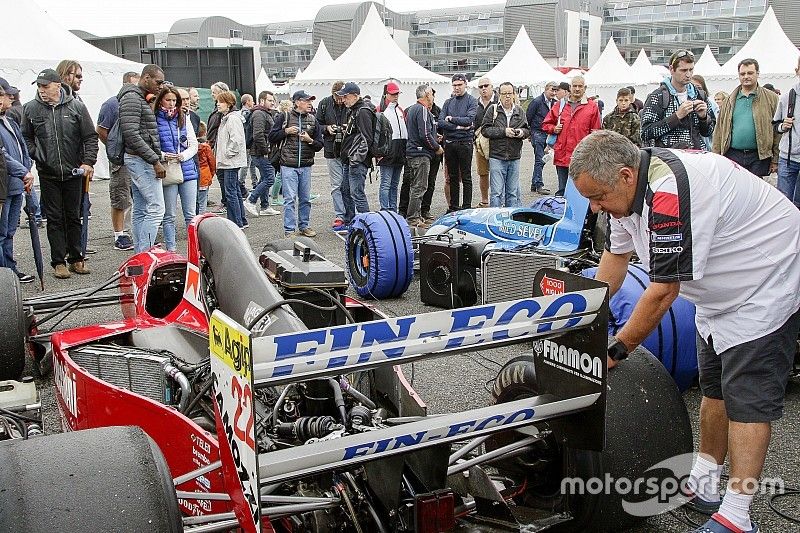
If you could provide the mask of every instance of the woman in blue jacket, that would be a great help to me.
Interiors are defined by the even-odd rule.
[[[175,87],[169,86],[161,90],[155,101],[155,111],[163,160],[170,164],[174,161],[180,164],[184,181],[180,184],[163,185],[165,211],[163,222],[163,234],[167,250],[176,252],[176,239],[175,218],[177,207],[177,198],[180,196],[183,215],[187,228],[196,213],[197,181],[199,173],[194,158],[198,149],[198,143],[191,123],[181,109],[182,102],[180,95]]]

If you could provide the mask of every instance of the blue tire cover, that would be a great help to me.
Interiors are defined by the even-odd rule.
[[[389,210],[359,214],[353,219],[346,242],[346,252],[348,275],[351,284],[359,296],[380,299],[398,297],[407,290],[413,278],[413,270],[414,258],[410,231],[406,219]]]
[[[678,296],[657,327],[645,340],[642,344],[659,359],[670,373],[681,391],[688,389],[698,375],[696,345],[695,306],[686,299]],[[628,266],[628,274],[621,288],[610,300],[610,313],[609,334],[613,335],[621,329],[628,321],[636,304],[649,283],[648,273],[638,264],[633,264]],[[594,277],[597,268],[583,270],[583,276]]]

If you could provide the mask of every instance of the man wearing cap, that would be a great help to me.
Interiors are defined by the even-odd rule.
[[[18,97],[19,91],[16,87],[12,87],[4,78],[0,78],[0,90],[5,95],[9,102],[5,111],[5,115],[10,119],[14,120],[19,125],[21,125],[23,115],[22,110],[22,106],[19,102]]]
[[[85,105],[74,97],[53,69],[45,69],[39,73],[35,81],[37,92],[35,99],[24,105],[22,131],[30,155],[36,164],[40,180],[43,208],[48,220],[47,232],[55,278],[64,279],[70,277],[70,273],[89,274],[89,269],[85,267],[81,238],[81,206],[84,179],[91,179],[97,158],[98,140],[91,117]]]
[[[476,162],[477,170],[479,177],[479,186],[481,197],[478,207],[489,207],[489,142],[488,138],[481,138],[481,132],[484,116],[487,108],[498,103],[498,98],[495,92],[491,81],[487,78],[483,76],[478,82],[479,94],[478,103],[475,120],[475,151],[474,155]]]
[[[343,97],[344,104],[348,110],[341,152],[341,158],[343,162],[342,196],[345,204],[345,221],[348,225],[356,214],[369,212],[369,207],[365,191],[365,184],[367,172],[371,163],[371,146],[373,137],[375,117],[374,112],[366,106],[360,95],[360,88],[354,82],[348,82],[336,94]]]
[[[405,112],[398,104],[400,88],[396,82],[389,82],[386,86],[384,99],[382,103],[382,112],[392,126],[392,141],[389,154],[381,158],[378,162],[380,169],[380,185],[379,198],[381,210],[398,211],[398,188],[405,163],[405,153],[408,134],[405,119]]]
[[[439,128],[443,134],[445,143],[444,156],[449,182],[450,198],[448,212],[472,208],[472,163],[474,132],[474,124],[478,106],[477,99],[466,92],[467,84],[466,75],[459,73],[453,75],[452,82],[453,94],[443,105],[438,124]]]
[[[24,193],[31,189],[34,178],[30,171],[33,164],[18,124],[7,116],[7,112],[11,107],[11,96],[5,93],[5,87],[9,87],[5,79],[0,78],[0,150],[4,157],[0,158],[0,267],[10,268],[22,283],[34,282],[34,277],[18,271],[13,252],[13,238],[18,226]]]
[[[547,147],[546,141],[547,133],[542,130],[542,122],[556,102],[556,92],[559,87],[558,82],[553,81],[546,83],[543,93],[532,100],[527,108],[526,116],[531,132],[530,140],[533,147],[535,160],[530,191],[545,195],[550,194],[549,190],[544,187],[543,177],[544,157]]]
[[[309,227],[311,207],[311,167],[314,163],[315,153],[323,148],[321,128],[316,118],[310,111],[314,96],[300,90],[292,94],[293,108],[288,114],[280,113],[276,115],[272,129],[269,135],[269,141],[274,144],[280,144],[280,170],[284,203],[284,232],[287,237],[297,234],[308,237],[316,237],[316,232]]]
[[[345,227],[345,205],[342,196],[342,183],[343,169],[341,157],[341,147],[343,139],[345,120],[347,109],[344,105],[342,96],[335,95],[345,84],[340,80],[333,83],[330,95],[322,99],[318,105],[316,117],[322,127],[324,150],[324,155],[326,162],[330,181],[331,193],[335,218],[332,224],[332,229],[337,232]]]

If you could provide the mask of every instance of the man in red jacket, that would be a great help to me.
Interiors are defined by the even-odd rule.
[[[568,177],[568,171],[573,151],[581,140],[595,130],[601,130],[602,126],[599,109],[595,101],[587,99],[585,95],[586,89],[585,79],[581,76],[577,76],[572,79],[570,93],[568,97],[561,100],[551,107],[550,111],[543,121],[541,129],[548,134],[557,134],[557,140],[553,147],[554,153],[554,162],[557,171],[559,187],[555,195],[563,195],[565,190]]]

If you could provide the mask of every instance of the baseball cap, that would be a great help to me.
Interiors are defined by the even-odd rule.
[[[19,93],[19,90],[15,87],[10,86],[5,78],[0,78],[0,90],[6,94],[13,96]]]
[[[394,82],[389,82],[386,87],[386,90],[387,94],[397,94],[401,93],[399,85]]]
[[[558,86],[559,89],[569,91],[571,90],[571,87],[569,83],[567,82],[560,82]]]
[[[467,79],[465,75],[461,73],[457,73],[452,76],[451,80],[452,82],[459,81],[467,82]]]
[[[336,96],[344,96],[350,94],[360,95],[360,89],[356,83],[352,82],[346,82],[342,89],[336,92]]]
[[[54,69],[45,69],[38,73],[37,78],[32,84],[39,84],[46,85],[52,83],[61,83],[61,79]]]
[[[316,97],[307,93],[302,90],[300,90],[293,93],[292,97],[292,101],[303,100],[314,100]]]

